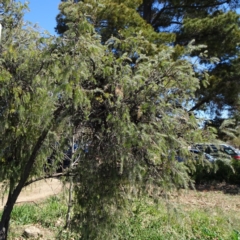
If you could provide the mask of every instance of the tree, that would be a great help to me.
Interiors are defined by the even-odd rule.
[[[55,90],[51,86],[54,80],[52,72],[47,66],[52,66],[53,61],[51,58],[47,58],[45,48],[51,43],[51,39],[44,38],[30,26],[24,28],[23,21],[23,12],[26,6],[9,2],[3,5],[4,9],[2,17],[2,23],[4,27],[0,49],[0,69],[1,89],[0,93],[1,123],[1,139],[0,143],[1,147],[1,178],[8,186],[8,199],[1,218],[0,225],[0,239],[7,239],[7,234],[9,226],[10,215],[18,196],[26,181],[40,171],[39,166],[43,163],[47,153],[46,149],[47,145],[46,140],[49,132],[55,124],[62,110],[62,106],[55,106],[56,98],[49,98],[50,92]]]
[[[116,214],[120,212],[128,196],[134,193],[140,197],[147,192],[153,196],[158,196],[159,189],[166,190],[178,186],[187,186],[191,180],[188,176],[189,168],[177,162],[175,156],[180,155],[191,157],[187,147],[197,140],[201,141],[202,136],[195,117],[187,111],[189,103],[199,85],[199,81],[195,74],[192,64],[181,56],[190,56],[193,51],[198,51],[200,47],[189,44],[182,50],[182,54],[177,55],[174,47],[168,47],[153,43],[145,36],[144,32],[129,32],[128,36],[119,34],[119,39],[113,36],[104,45],[98,34],[99,42],[103,48],[97,59],[90,56],[92,76],[82,79],[76,74],[72,80],[76,87],[80,87],[89,99],[88,115],[83,119],[84,108],[75,108],[74,112],[73,123],[77,129],[82,129],[77,141],[89,144],[88,153],[82,154],[76,170],[75,185],[75,193],[74,218],[72,222],[83,239],[96,239],[97,235],[109,239],[113,238],[113,231]],[[87,13],[86,8],[94,9],[92,15],[87,15],[88,22],[95,17],[96,8],[88,3],[74,4],[70,2],[65,2],[60,5],[61,12],[66,18],[72,20],[67,22],[67,29],[60,37],[67,39],[72,36],[70,43],[74,46],[78,45],[81,40],[81,27]],[[78,52],[71,52],[73,58]],[[84,67],[78,67],[83,71]]]
[[[82,23],[81,27],[83,27],[81,38],[77,45],[73,45],[70,39],[55,39],[49,36],[44,33],[42,34],[31,26],[26,26],[23,21],[23,12],[27,6],[22,4],[9,1],[3,4],[2,19],[3,28],[2,39],[0,47],[0,80],[1,88],[0,92],[1,126],[0,148],[1,180],[6,184],[6,188],[8,192],[8,199],[2,214],[0,224],[0,239],[7,239],[7,235],[9,227],[10,216],[15,203],[23,187],[31,180],[40,174],[43,175],[43,167],[46,163],[46,159],[51,153],[51,146],[60,141],[74,110],[77,106],[84,111],[83,117],[87,116],[88,100],[85,96],[87,94],[81,90],[81,86],[76,86],[72,79],[77,78],[78,81],[91,77],[91,73],[92,65],[91,58],[98,59],[98,44],[100,52],[102,46],[92,33],[91,28],[88,23]],[[78,54],[73,55],[74,51]]]
[[[192,56],[195,62],[198,57],[198,63],[195,67],[196,72],[200,74],[199,79],[202,80],[202,73],[207,71],[209,75],[208,81],[209,85],[202,81],[201,88],[197,91],[193,101],[193,105],[189,111],[212,109],[212,111],[223,110],[227,108],[231,113],[239,108],[238,100],[239,88],[238,57],[239,53],[238,42],[240,32],[239,27],[239,16],[235,11],[238,6],[238,1],[234,0],[229,1],[219,0],[203,1],[195,0],[181,1],[139,0],[132,1],[126,0],[119,1],[111,0],[97,2],[90,0],[84,1],[73,1],[77,4],[71,6],[72,10],[78,8],[75,6],[80,5],[84,10],[86,15],[91,16],[90,22],[93,23],[96,29],[101,35],[104,43],[111,35],[116,37],[129,36],[133,31],[137,33],[139,30],[150,41],[160,45],[176,45],[176,53],[181,54],[185,45],[194,39],[196,45],[201,44],[206,45],[205,53],[200,56],[198,51],[193,51]],[[61,35],[67,28],[66,23],[72,21],[62,10],[57,17],[57,32]],[[213,57],[219,58],[218,62],[211,62]]]
[[[121,206],[128,194],[135,193],[139,195],[149,192],[158,194],[159,187],[166,190],[175,186],[187,186],[190,180],[187,173],[190,169],[176,161],[176,155],[191,157],[187,149],[196,139],[200,140],[203,137],[193,114],[188,114],[187,109],[199,85],[199,80],[196,76],[191,62],[186,60],[186,56],[190,56],[192,52],[199,51],[199,47],[189,44],[182,48],[181,53],[176,53],[176,48],[153,43],[144,32],[133,32],[129,31],[127,35],[119,33],[118,38],[113,36],[104,45],[94,25],[90,21],[95,15],[87,15],[84,7],[94,9],[91,5],[75,5],[71,2],[63,3],[60,7],[67,19],[72,19],[67,24],[67,30],[60,37],[54,38],[38,32],[32,27],[24,25],[22,19],[24,7],[19,3],[12,2],[11,4],[6,4],[3,17],[4,28],[0,51],[0,77],[1,139],[0,143],[1,155],[1,177],[8,185],[8,200],[1,217],[0,226],[1,239],[7,239],[11,211],[22,189],[28,181],[43,173],[43,167],[51,151],[51,145],[63,141],[72,134],[72,129],[77,132],[79,143],[88,144],[88,153],[82,153],[76,172],[75,185],[76,194],[75,217],[80,223],[81,235],[86,238],[94,238],[96,228],[106,236],[111,218],[111,207]]]

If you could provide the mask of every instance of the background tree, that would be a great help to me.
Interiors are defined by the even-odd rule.
[[[199,51],[194,51],[191,56],[194,57],[191,61],[198,59],[198,63],[195,67],[195,71],[199,73],[208,71],[209,75],[209,85],[206,85],[206,81],[202,81],[201,87],[196,93],[190,111],[212,109],[213,117],[217,110],[222,110],[227,109],[231,112],[236,111],[239,107],[238,101],[240,88],[239,90],[238,56],[239,54],[238,41],[240,32],[239,29],[239,16],[236,12],[238,5],[238,1],[234,0],[227,1],[221,0],[201,1],[195,0],[183,1],[137,0],[133,1],[125,0],[118,1],[112,0],[106,0],[98,2],[90,0],[84,1],[73,1],[77,4],[71,6],[72,11],[76,11],[78,4],[84,9],[86,15],[90,16],[89,21],[94,25],[96,30],[101,34],[103,42],[107,40],[112,35],[116,37],[128,36],[135,32],[141,31],[143,36],[150,41],[160,45],[175,45],[175,49],[177,55],[182,53],[184,46],[194,39],[196,44],[202,44],[206,45],[205,54],[199,55]],[[73,21],[61,11],[57,18],[57,33],[62,34],[67,28],[66,23]],[[210,60],[214,57],[218,57],[219,61],[214,63]],[[198,78],[202,80],[202,73]],[[147,48],[148,54],[150,54]]]

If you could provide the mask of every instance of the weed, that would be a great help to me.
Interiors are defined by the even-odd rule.
[[[238,215],[224,212],[216,208],[201,209],[197,206],[186,209],[183,204],[175,205],[160,200],[157,204],[148,198],[133,200],[125,210],[122,217],[116,218],[116,228],[104,236],[100,236],[96,239],[137,240],[146,240],[144,239],[154,240],[226,240],[230,239],[235,240],[240,240],[239,223],[239,219]],[[11,219],[12,231],[24,225],[32,224],[36,224],[40,225],[46,229],[49,229],[55,233],[58,239],[80,238],[78,233],[73,233],[60,227],[55,225],[58,219],[64,221],[67,207],[61,197],[52,197],[42,203],[37,205],[33,204],[25,204],[14,208]],[[12,232],[11,236],[16,236],[16,232]]]

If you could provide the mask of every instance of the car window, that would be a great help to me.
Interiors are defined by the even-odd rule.
[[[225,152],[229,155],[235,155],[236,154],[234,150],[229,147],[224,147],[224,152]]]
[[[218,150],[216,146],[212,144],[210,146],[212,151],[214,152],[218,152]]]

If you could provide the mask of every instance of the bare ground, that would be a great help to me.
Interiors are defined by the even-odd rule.
[[[200,185],[196,187],[196,190],[182,190],[177,193],[176,192],[170,195],[170,201],[174,203],[179,203],[177,204],[184,205],[187,209],[198,208],[211,209],[216,208],[220,209],[225,212],[236,212],[238,215],[240,212],[240,187],[235,185],[230,185],[223,183],[222,184],[210,185]]]
[[[51,196],[59,194],[62,190],[63,189],[63,185],[61,181],[57,179],[53,178],[49,179],[41,180],[40,181],[33,183],[30,185],[24,188],[21,193],[17,200],[17,204],[25,203],[30,202],[34,202],[42,200]],[[6,193],[5,196],[2,188],[0,188],[0,192],[2,198],[3,194],[4,196],[0,202],[0,208],[1,210],[4,206],[6,202]]]
[[[183,190],[170,194],[171,201],[177,203],[186,205],[190,207],[210,207],[208,208],[217,207],[223,210],[231,210],[235,211],[240,212],[240,187],[235,185],[229,185],[222,183],[224,184],[210,185],[200,185],[196,187],[196,190]],[[63,183],[59,180],[55,178],[43,180],[34,183],[24,188],[17,200],[17,204],[36,202],[43,200],[49,197],[54,195],[58,195],[63,189]],[[6,202],[6,195],[0,202],[0,209],[2,209]],[[4,194],[1,192],[0,191],[1,196]],[[1,186],[0,190],[1,191]]]

